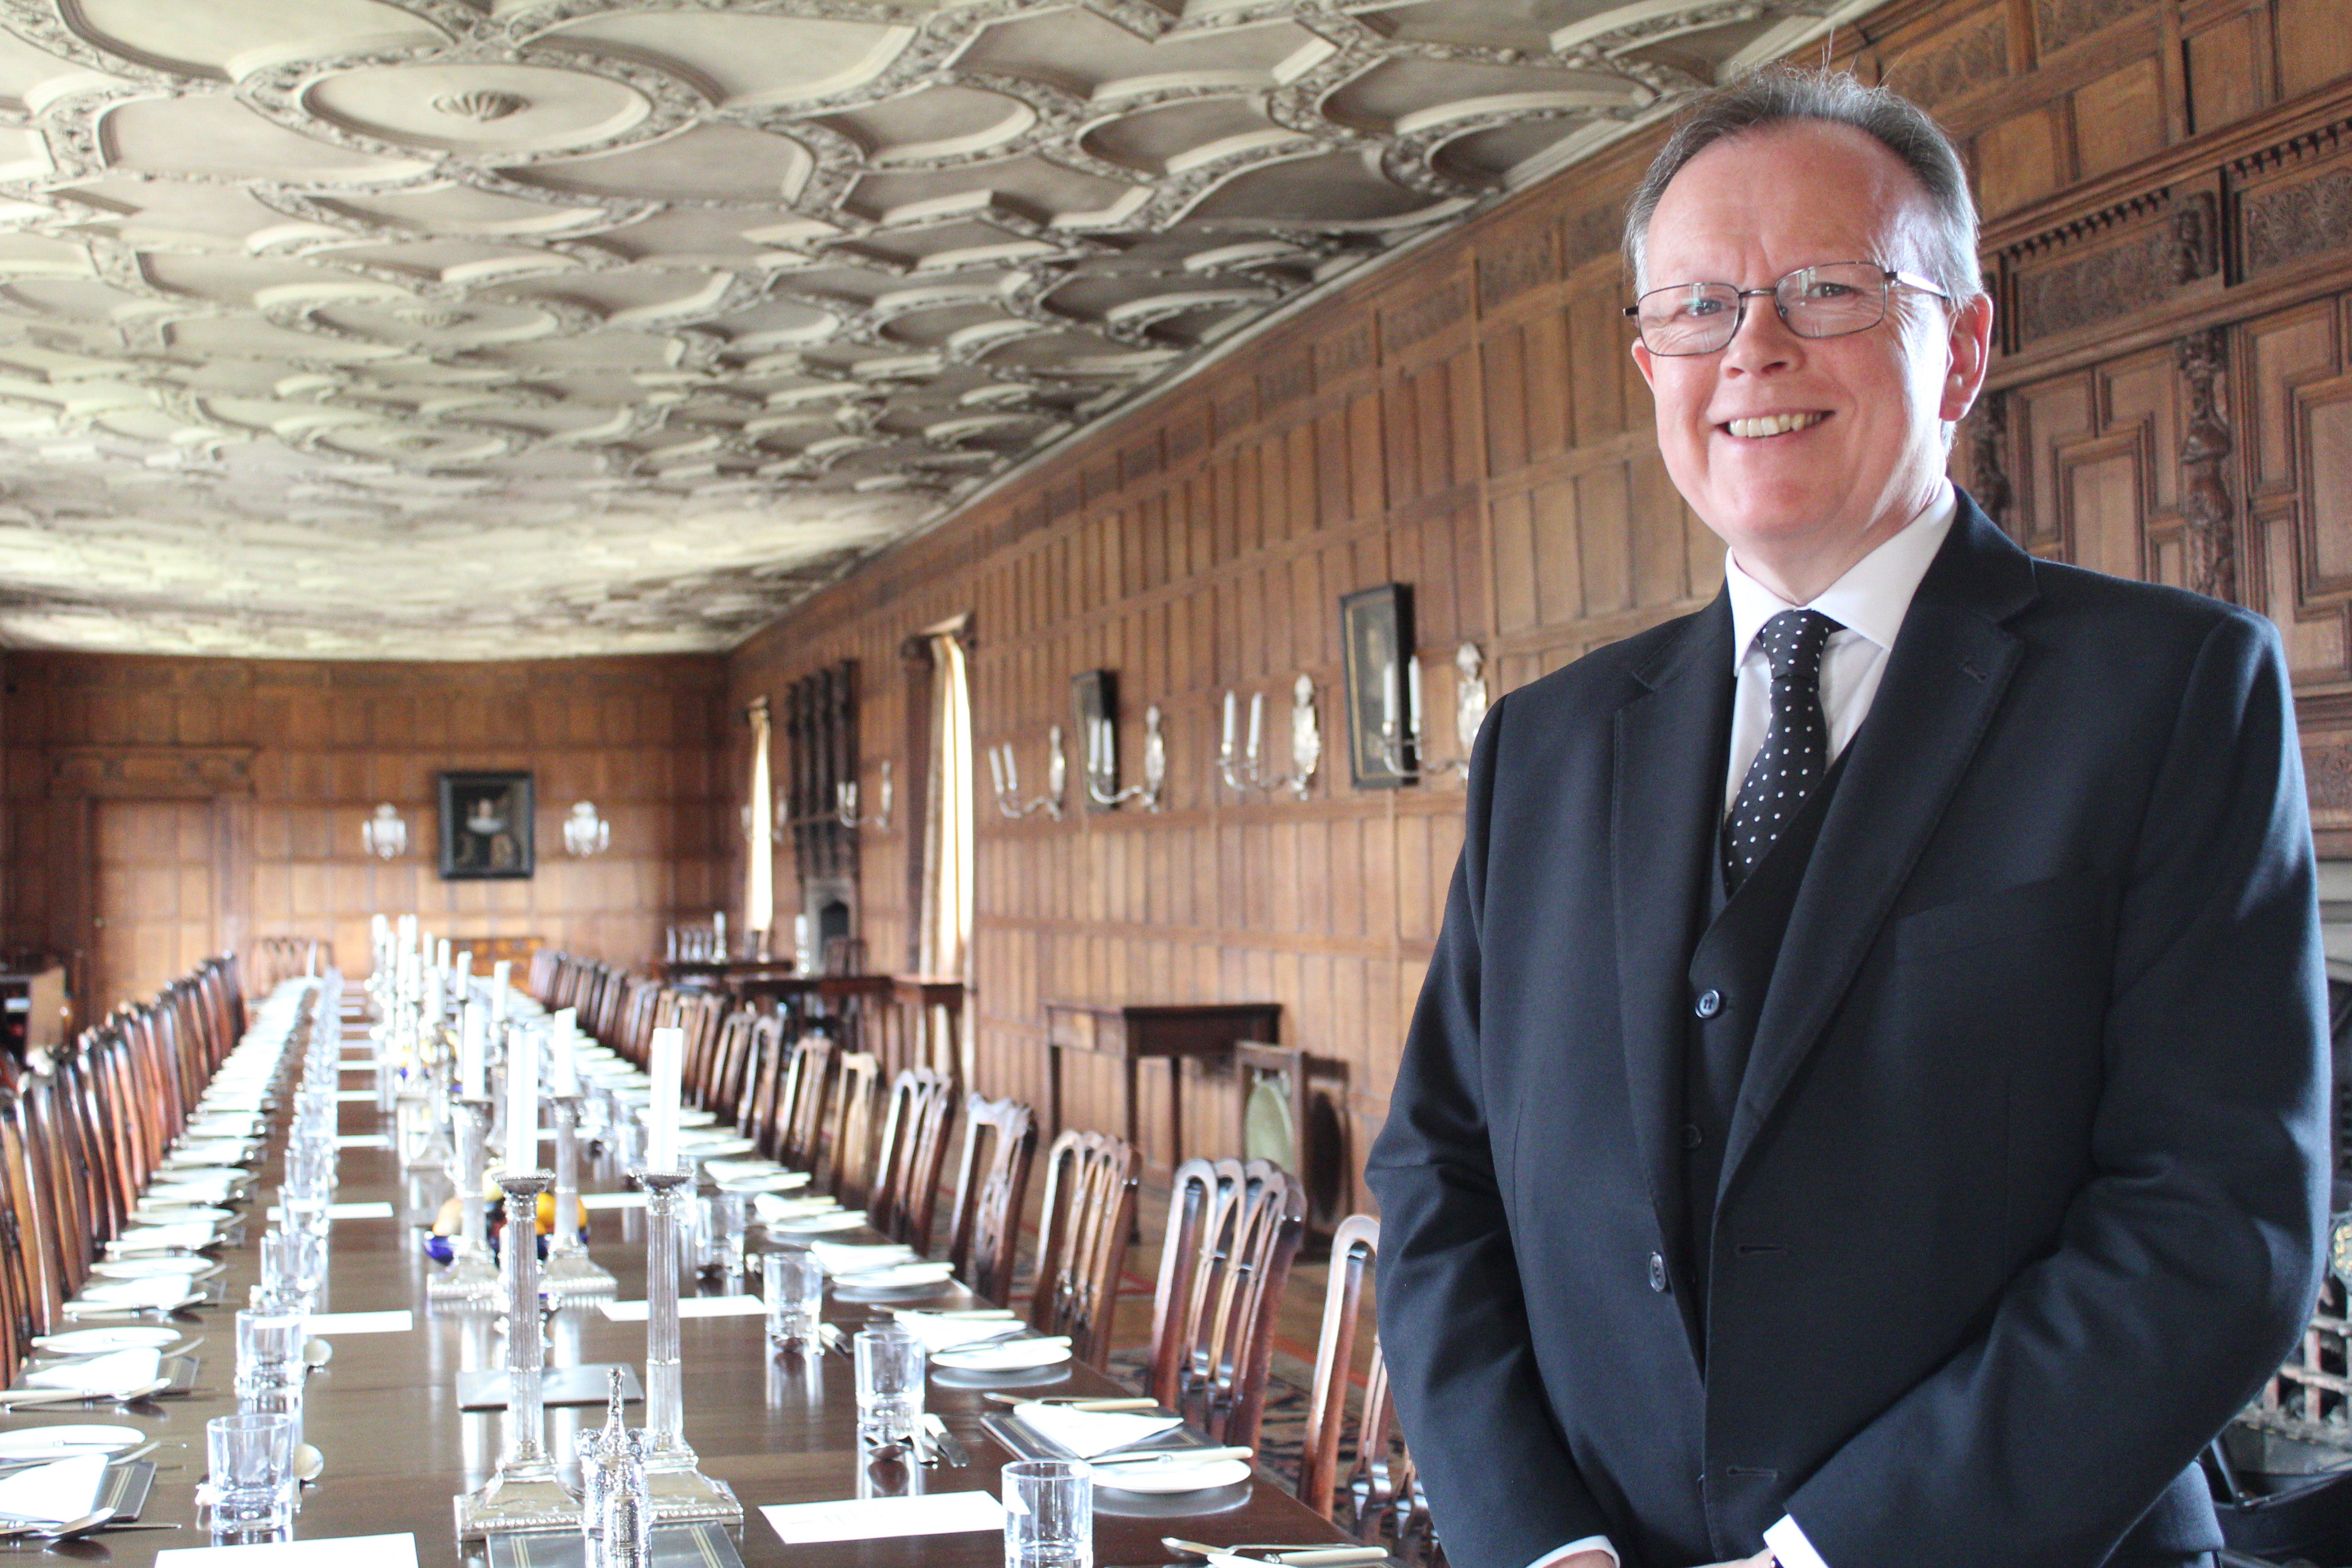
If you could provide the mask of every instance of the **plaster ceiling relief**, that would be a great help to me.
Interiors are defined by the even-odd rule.
[[[0,0],[0,644],[285,657],[465,658],[725,648],[862,559],[1312,290],[1664,112],[1683,94],[1804,43],[1876,0]]]

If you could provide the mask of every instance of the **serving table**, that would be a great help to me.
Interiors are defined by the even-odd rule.
[[[460,1412],[457,1373],[503,1364],[493,1318],[429,1304],[425,1284],[436,1270],[408,1216],[433,1213],[448,1189],[445,1175],[402,1177],[389,1151],[348,1147],[341,1157],[338,1202],[387,1200],[402,1218],[335,1222],[327,1312],[412,1310],[413,1331],[332,1337],[333,1355],[307,1383],[304,1436],[326,1456],[323,1476],[305,1489],[295,1540],[413,1532],[423,1568],[484,1563],[478,1544],[461,1552],[451,1527],[451,1498],[480,1486],[499,1463],[504,1415]],[[858,1495],[852,1363],[840,1353],[770,1354],[761,1317],[688,1318],[681,1323],[686,1431],[706,1474],[730,1483],[747,1510],[737,1545],[748,1568],[1001,1568],[1003,1546],[997,1533],[970,1533],[785,1547],[758,1511],[762,1505],[840,1500]],[[184,1530],[106,1533],[73,1550],[79,1554],[144,1568],[160,1550],[212,1544],[197,1522],[192,1490],[205,1471],[204,1423],[233,1410],[234,1311],[257,1274],[258,1212],[247,1223],[246,1246],[226,1249],[226,1301],[175,1319],[189,1335],[205,1337],[195,1394],[119,1410],[80,1407],[5,1417],[0,1427],[98,1422],[135,1426],[162,1444],[151,1457],[162,1468],[141,1522],[181,1522]],[[1214,1542],[1336,1542],[1337,1531],[1261,1471],[1244,1502],[1213,1513],[1184,1512],[1189,1500],[1167,1497],[1153,1517],[1127,1517],[1097,1506],[1096,1561],[1105,1568],[1166,1562],[1161,1535]],[[922,1491],[998,1490],[998,1468],[1011,1458],[980,1426],[992,1405],[980,1391],[934,1384],[928,1401],[970,1453],[971,1468],[936,1467],[913,1472]],[[642,1363],[645,1323],[608,1321],[592,1304],[562,1309],[552,1318],[551,1367],[585,1363]],[[622,1300],[644,1300],[645,1214],[628,1209],[593,1212],[592,1254],[618,1278]],[[595,1406],[549,1410],[550,1448],[575,1484],[574,1435],[604,1415]],[[1008,1392],[1062,1395],[1130,1392],[1075,1362],[1059,1383],[999,1385]],[[389,1124],[369,1104],[340,1107],[344,1134],[374,1134]],[[863,1324],[875,1308],[829,1300],[825,1317],[847,1330]],[[973,1304],[961,1288],[908,1304],[941,1308]],[[583,1188],[621,1186],[611,1170],[583,1173]],[[257,1193],[273,1192],[279,1131]]]

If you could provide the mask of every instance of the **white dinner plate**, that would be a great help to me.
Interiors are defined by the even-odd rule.
[[[835,1277],[833,1283],[836,1292],[853,1296],[917,1290],[933,1290],[952,1281],[952,1266],[947,1263],[918,1262],[877,1269],[852,1276]]]
[[[866,1225],[866,1211],[835,1211],[783,1217],[762,1222],[772,1234],[794,1235],[814,1235],[857,1229]]]
[[[764,1174],[747,1176],[713,1176],[714,1181],[724,1191],[759,1194],[792,1191],[806,1185],[811,1178],[809,1173],[778,1171]]]
[[[137,1447],[148,1436],[140,1429],[119,1426],[95,1425],[63,1425],[24,1428],[0,1432],[0,1459],[61,1458],[89,1452],[115,1453]]]
[[[180,1256],[127,1258],[91,1264],[90,1273],[98,1278],[119,1280],[162,1278],[178,1276],[192,1279],[222,1271],[226,1266],[202,1257]]]
[[[162,1350],[178,1343],[184,1336],[173,1328],[128,1326],[79,1329],[37,1338],[34,1342],[38,1350],[63,1355],[101,1354],[127,1349],[152,1348]]]
[[[1172,1463],[1165,1467],[1138,1466],[1096,1470],[1094,1479],[1097,1489],[1156,1495],[1166,1495],[1213,1489],[1249,1480],[1252,1472],[1249,1462],[1239,1459],[1227,1459],[1201,1463]]]
[[[709,1128],[718,1122],[717,1113],[709,1110],[687,1109],[678,1111],[677,1125],[682,1129]]]
[[[681,1136],[677,1143],[681,1151],[698,1158],[735,1155],[751,1151],[756,1147],[752,1140],[733,1135],[704,1133],[699,1135]]]
[[[158,1197],[151,1200],[143,1199],[133,1210],[134,1219],[142,1224],[163,1225],[199,1221],[208,1221],[217,1226],[235,1218],[234,1211],[215,1205],[172,1203]]]
[[[991,1372],[1023,1371],[1058,1364],[1071,1360],[1071,1345],[1046,1339],[1024,1339],[987,1345],[968,1347],[937,1352],[930,1359],[933,1364],[961,1372]]]

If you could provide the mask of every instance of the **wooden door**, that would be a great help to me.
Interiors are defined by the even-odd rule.
[[[94,1020],[122,1002],[147,999],[215,951],[216,867],[215,807],[209,800],[99,799],[90,803],[96,877],[91,992],[82,1016]]]

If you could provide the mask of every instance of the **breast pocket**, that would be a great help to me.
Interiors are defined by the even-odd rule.
[[[1935,906],[1901,918],[1895,930],[1897,962],[1919,959],[2018,939],[2095,925],[2105,918],[2108,879],[2090,873],[2074,873],[2023,884]]]

